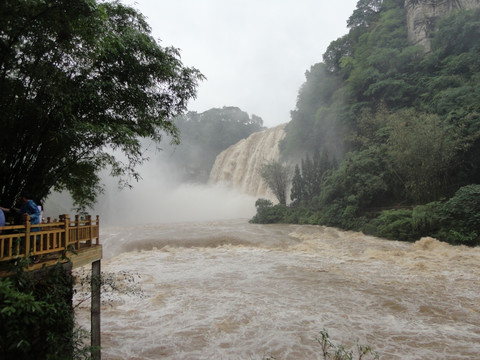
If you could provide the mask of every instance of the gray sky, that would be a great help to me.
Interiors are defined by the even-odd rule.
[[[152,28],[153,35],[164,46],[172,46],[179,48],[184,65],[197,68],[208,78],[200,84],[197,98],[189,103],[189,110],[202,112],[214,107],[237,106],[248,113],[262,117],[265,126],[269,127],[288,122],[290,118],[290,111],[294,109],[299,88],[305,81],[305,72],[314,64],[322,61],[322,56],[330,42],[347,33],[346,22],[356,7],[357,0],[151,0],[121,0],[126,4],[132,5],[145,15]]]

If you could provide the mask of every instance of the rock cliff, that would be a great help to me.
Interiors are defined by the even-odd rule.
[[[413,44],[423,45],[426,52],[430,51],[429,35],[435,30],[435,23],[438,18],[453,10],[464,9],[472,9],[480,7],[480,0],[405,0],[405,6],[407,18],[408,37],[410,42]]]

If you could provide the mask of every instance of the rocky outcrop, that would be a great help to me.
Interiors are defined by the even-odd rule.
[[[407,17],[408,38],[411,43],[417,45],[423,45],[426,52],[430,51],[429,35],[435,30],[435,23],[438,18],[453,10],[464,9],[472,9],[480,7],[480,0],[405,0],[405,6]]]

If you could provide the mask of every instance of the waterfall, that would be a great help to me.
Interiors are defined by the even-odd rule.
[[[244,193],[257,197],[261,197],[274,200],[275,198],[262,179],[259,173],[260,166],[267,161],[279,160],[280,156],[279,147],[279,142],[284,138],[285,134],[284,128],[286,124],[283,124],[264,131],[252,134],[248,137],[231,146],[218,155],[210,174],[209,183],[214,184],[222,184]]]

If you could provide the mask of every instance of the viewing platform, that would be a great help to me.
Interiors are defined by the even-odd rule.
[[[38,224],[30,224],[30,217],[25,214],[21,225],[10,225],[0,227],[0,277],[6,277],[12,275],[13,268],[11,263],[22,259],[26,259],[24,271],[39,271],[59,263],[64,263],[71,270],[91,263],[92,278],[91,285],[91,333],[92,359],[101,360],[100,306],[101,302],[100,294],[101,280],[101,270],[102,248],[99,242],[99,215],[94,219],[90,216],[75,216],[74,220],[70,219],[68,215],[61,215],[59,220],[48,221]]]
[[[70,219],[68,215],[61,215],[59,220],[50,221],[49,217],[46,222],[32,225],[28,215],[24,215],[23,225],[11,225],[0,227],[0,277],[8,276],[7,262],[29,256],[33,261],[29,262],[25,270],[32,271],[58,263],[71,261],[73,269],[102,259],[102,247],[99,243],[99,216],[94,219],[90,216],[81,217],[77,214],[74,219]]]

